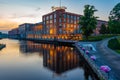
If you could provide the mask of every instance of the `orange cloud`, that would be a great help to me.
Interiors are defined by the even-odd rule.
[[[7,20],[2,20],[4,19],[0,20],[0,30],[3,31],[1,30],[5,31],[3,30],[8,31],[14,28],[18,27],[19,24],[20,23]]]

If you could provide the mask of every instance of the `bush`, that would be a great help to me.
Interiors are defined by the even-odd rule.
[[[88,37],[88,40],[85,39],[87,38],[83,38],[83,41],[98,41],[108,38],[116,36],[117,36],[119,35],[109,34],[105,34],[103,35],[91,36]]]
[[[108,47],[114,50],[120,50],[120,43],[118,39],[116,38],[112,39],[108,42]]]

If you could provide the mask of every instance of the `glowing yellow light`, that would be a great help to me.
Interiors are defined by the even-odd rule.
[[[53,50],[50,50],[50,56],[53,57]]]
[[[54,30],[52,29],[50,29],[50,34],[54,34]]]

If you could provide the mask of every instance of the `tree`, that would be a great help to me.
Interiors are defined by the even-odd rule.
[[[105,24],[103,24],[101,25],[100,34],[106,34],[108,32],[107,28]]]
[[[110,12],[108,25],[111,33],[118,34],[120,34],[120,3],[118,3],[112,10],[111,12]]]
[[[97,17],[94,16],[94,13],[97,11],[94,6],[89,5],[85,5],[84,8],[85,8],[84,11],[84,16],[82,16],[79,23],[81,26],[82,33],[86,38],[87,39],[88,39],[88,35],[89,36],[94,32],[92,31],[96,28],[97,22]]]

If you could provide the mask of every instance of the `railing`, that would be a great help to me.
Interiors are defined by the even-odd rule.
[[[117,80],[115,78],[109,75],[109,73],[106,73],[100,70],[100,68],[96,63],[96,61],[91,60],[90,56],[86,54],[85,53],[79,46],[80,45],[75,44],[76,47],[84,58],[88,63],[91,67],[93,71],[97,74],[100,79],[105,80]]]

